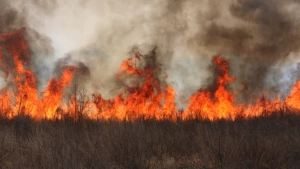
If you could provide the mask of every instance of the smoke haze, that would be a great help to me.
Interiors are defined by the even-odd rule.
[[[235,90],[243,90],[243,83],[248,83],[248,90],[237,97],[241,101],[251,101],[252,96],[260,96],[263,91],[278,93],[284,96],[288,94],[292,84],[300,77],[299,65],[300,61],[299,52],[300,37],[299,33],[300,23],[299,2],[294,0],[279,1],[273,0],[230,0],[226,1],[210,0],[127,0],[123,1],[111,0],[75,0],[71,1],[63,0],[55,1],[29,0],[25,2],[20,0],[0,0],[0,32],[7,32],[26,27],[26,37],[29,43],[33,59],[30,66],[37,75],[39,86],[42,89],[49,78],[56,74],[58,65],[63,63],[79,65],[88,70],[88,78],[84,82],[89,92],[100,92],[105,98],[111,98],[125,86],[119,84],[115,77],[123,60],[129,57],[136,50],[145,55],[155,51],[157,61],[168,75],[167,82],[178,91],[178,98],[185,99],[200,88],[213,88],[213,83],[216,75],[211,60],[213,56],[218,55],[230,59],[230,74],[237,78],[237,82],[230,87]]]

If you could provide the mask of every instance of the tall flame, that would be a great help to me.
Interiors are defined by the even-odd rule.
[[[126,60],[122,63],[118,77],[123,73],[127,73],[130,75],[136,75],[145,78],[141,86],[134,87],[130,88],[123,94],[118,95],[114,99],[109,101],[105,100],[99,95],[95,96],[95,103],[99,111],[98,117],[101,118],[107,119],[111,118],[132,120],[140,118],[149,119],[153,118],[156,119],[163,119],[167,117],[173,119],[175,114],[176,106],[175,101],[175,93],[174,89],[170,86],[162,87],[163,85],[154,76],[156,69],[154,68],[136,68],[136,61],[140,60],[141,54],[137,53],[134,57]]]
[[[23,35],[23,29],[7,34],[0,34],[0,67],[8,84],[0,91],[0,115],[10,118],[23,114],[28,115],[36,119],[61,119],[66,115],[70,115],[78,118],[83,116],[96,119],[115,119],[120,120],[153,119],[160,120],[164,119],[173,120],[180,118],[184,120],[191,119],[202,118],[211,120],[222,119],[229,119],[233,120],[239,117],[245,118],[268,115],[286,108],[293,110],[300,110],[300,81],[297,81],[292,88],[291,94],[282,101],[278,98],[271,100],[267,99],[266,92],[263,97],[257,99],[254,104],[236,104],[235,99],[236,95],[232,91],[228,90],[228,84],[236,82],[235,78],[230,76],[228,63],[229,61],[218,56],[214,57],[212,61],[216,66],[218,73],[215,91],[200,89],[189,98],[189,104],[185,110],[178,110],[175,100],[176,91],[172,86],[168,85],[164,79],[156,77],[161,71],[158,66],[154,67],[144,66],[138,65],[144,56],[138,52],[132,57],[124,61],[121,65],[117,78],[121,80],[128,77],[134,77],[141,80],[140,83],[132,83],[130,87],[112,99],[104,99],[101,94],[94,93],[91,97],[76,92],[71,95],[69,102],[64,100],[66,96],[65,89],[71,86],[74,75],[77,71],[76,67],[70,66],[66,67],[62,72],[59,78],[50,79],[46,88],[40,95],[37,89],[37,84],[35,75],[29,68],[30,57],[27,44]]]
[[[183,117],[186,118],[197,118],[201,117],[210,119],[211,120],[221,118],[234,118],[241,109],[241,107],[234,105],[235,98],[233,94],[229,91],[225,89],[226,85],[237,80],[229,75],[228,60],[223,59],[219,57],[214,57],[212,61],[216,64],[219,71],[219,76],[217,82],[217,88],[214,93],[208,92],[210,91],[201,90],[196,93],[190,97],[190,103],[188,107],[185,111]]]
[[[13,117],[17,115],[23,114],[33,116],[31,117],[39,119],[42,118],[53,118],[55,114],[56,110],[59,106],[63,95],[63,89],[70,85],[75,68],[71,67],[66,68],[59,79],[51,79],[48,84],[42,98],[38,98],[38,93],[35,74],[29,69],[27,68],[27,64],[30,59],[30,56],[28,52],[28,47],[22,33],[24,29],[20,29],[20,30],[14,33],[5,34],[0,36],[5,42],[0,52],[0,56],[3,69],[7,71],[5,77],[8,78],[11,76],[14,85],[11,90],[7,90],[7,87],[1,91],[3,91],[1,97],[3,104],[2,106],[9,112],[5,112],[9,117]],[[5,64],[9,62],[5,58],[4,52],[7,52],[9,56],[13,57],[13,64]],[[11,75],[8,73],[11,72]]]

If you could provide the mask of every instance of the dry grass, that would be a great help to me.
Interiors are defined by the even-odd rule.
[[[98,121],[82,120],[75,122],[70,118],[63,121],[43,121],[35,122],[30,118],[22,116],[10,120],[0,119],[0,168],[7,168],[65,168],[69,169],[94,168],[109,168],[113,169],[126,168],[134,169],[139,168],[204,168],[245,169],[249,168],[266,169],[285,169],[299,168],[300,164],[300,116],[292,115],[276,115],[269,117],[261,117],[257,119],[229,121],[223,120],[212,122],[203,120],[179,121],[175,123],[167,121],[142,120],[133,122]]]

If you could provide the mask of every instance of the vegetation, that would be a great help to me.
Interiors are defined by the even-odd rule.
[[[298,168],[300,164],[300,116],[293,114],[275,114],[270,116],[248,119],[238,119],[234,121],[221,120],[212,122],[206,120],[176,121],[178,122],[147,120],[138,120],[133,122],[123,121],[94,121],[86,119],[75,120],[69,117],[63,120],[51,121],[46,120],[36,121],[26,116],[18,116],[12,119],[0,119],[0,168],[72,168],[76,169],[87,168],[110,168],[114,169],[129,168],[204,168],[245,169],[249,168],[266,169],[287,169]]]

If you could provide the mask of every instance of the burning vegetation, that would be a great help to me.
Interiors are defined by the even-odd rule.
[[[230,76],[228,62],[230,61],[216,55],[212,60],[212,64],[216,65],[218,76],[216,80],[216,87],[214,91],[200,89],[189,98],[189,103],[185,110],[179,110],[175,98],[176,93],[175,89],[166,82],[167,76],[156,62],[155,48],[150,55],[143,55],[136,51],[133,56],[122,63],[116,78],[121,81],[130,79],[128,87],[125,91],[119,94],[112,99],[104,99],[101,94],[95,94],[88,96],[78,91],[78,88],[68,96],[65,90],[75,85],[73,78],[76,74],[80,74],[80,69],[75,66],[63,66],[60,77],[50,79],[47,86],[43,92],[39,93],[37,87],[37,80],[35,74],[28,67],[30,60],[30,56],[27,43],[23,35],[24,28],[14,32],[0,35],[1,42],[0,49],[0,66],[5,78],[6,84],[1,90],[1,115],[8,118],[12,118],[19,115],[27,115],[37,120],[42,119],[61,119],[68,115],[77,118],[85,117],[92,119],[100,119],[133,120],[140,119],[173,120],[180,119],[184,120],[191,119],[207,119],[211,120],[224,119],[234,120],[238,117],[245,118],[269,115],[284,109],[295,110],[299,110],[300,92],[300,80],[293,85],[291,93],[283,100],[278,99],[271,100],[266,97],[266,93],[262,98],[257,98],[253,104],[236,104],[235,99],[238,94],[228,89],[228,84],[236,82],[235,78]]]
[[[183,1],[163,0],[147,1],[87,0],[61,1],[54,0],[50,1],[29,0],[25,3],[19,0],[0,0],[0,168],[114,168],[119,169],[134,168],[176,168],[235,169],[246,168],[269,169],[298,169],[300,165],[300,56],[300,19],[299,15],[300,1],[290,0],[283,1],[269,0],[231,0],[227,1],[207,0],[201,1],[191,0]]]

